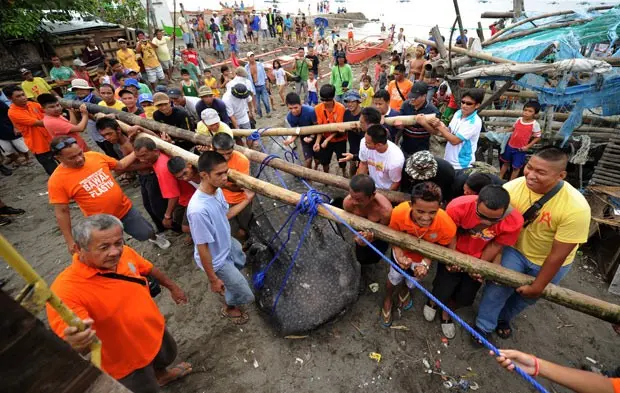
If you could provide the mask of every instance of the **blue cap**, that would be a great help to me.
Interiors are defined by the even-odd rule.
[[[167,86],[163,85],[157,85],[155,88],[155,92],[160,92],[167,93],[168,89]]]
[[[360,95],[358,91],[354,90],[350,90],[346,92],[343,97],[343,101],[347,102],[348,101],[356,101],[361,102],[362,100]]]
[[[138,103],[141,104],[146,101],[149,102],[153,103],[153,98],[152,94],[147,93],[143,93],[138,96]]]
[[[137,88],[138,89],[140,88],[139,83],[136,79],[131,78],[127,78],[124,82],[124,87],[127,87],[132,86]]]

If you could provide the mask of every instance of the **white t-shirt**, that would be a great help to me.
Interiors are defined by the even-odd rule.
[[[224,95],[222,99],[226,105],[228,111],[232,110],[233,114],[236,118],[239,125],[243,124],[250,123],[250,121],[248,113],[249,109],[248,105],[250,105],[252,101],[252,97],[250,96],[245,99],[240,99],[233,96],[229,89]]]
[[[261,30],[267,30],[268,28],[268,24],[266,16],[261,16],[260,19],[260,26]]]
[[[308,82],[308,91],[311,92],[315,92],[315,94],[318,90],[317,89],[317,79],[315,79],[311,81],[310,80],[306,81]]]
[[[274,75],[276,79],[276,85],[280,86],[286,84],[286,76],[285,71],[283,68],[279,68],[279,69],[273,71]]]
[[[185,33],[189,32],[189,27],[187,24],[186,20],[183,16],[179,16],[177,22],[177,23],[183,32]]]
[[[366,146],[365,139],[362,139],[360,143],[359,158],[361,162],[367,163],[370,177],[374,180],[377,188],[382,189],[389,189],[393,183],[401,181],[403,167],[405,160],[402,152],[397,145],[388,140],[388,148],[383,154],[375,150],[369,150]]]
[[[239,76],[235,76],[233,79],[226,84],[226,89],[227,91],[231,91],[234,86],[240,83],[245,84],[248,90],[252,92],[252,94],[256,94],[255,87],[254,89],[254,84],[247,78]]]
[[[353,32],[354,27],[352,23],[349,23],[348,26],[348,30],[349,32]]]
[[[444,159],[450,163],[455,170],[469,168],[475,160],[475,154],[482,126],[482,121],[476,111],[466,118],[462,118],[462,111],[458,110],[454,115],[448,127],[451,133],[457,136],[463,142],[457,145],[452,145],[449,141],[446,145]]]

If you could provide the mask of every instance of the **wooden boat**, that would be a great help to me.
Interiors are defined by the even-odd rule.
[[[370,36],[365,38],[360,42],[350,47],[347,47],[346,53],[346,57],[349,64],[357,64],[368,60],[388,50],[392,40],[392,35],[388,37]],[[379,42],[372,43],[367,41],[368,39],[373,37],[379,37]]]

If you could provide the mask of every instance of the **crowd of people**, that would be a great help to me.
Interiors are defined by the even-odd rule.
[[[195,265],[206,274],[211,291],[223,296],[225,303],[219,314],[240,326],[250,318],[245,305],[254,301],[254,293],[240,270],[245,266],[244,244],[252,232],[254,193],[228,180],[229,168],[250,175],[249,159],[234,149],[236,144],[254,146],[253,141],[234,136],[233,129],[254,129],[257,119],[275,110],[271,84],[287,109],[286,124],[290,128],[334,124],[333,132],[287,138],[282,145],[297,151],[304,166],[329,172],[336,166],[350,181],[349,194],[340,202],[344,210],[412,236],[535,277],[532,283],[515,289],[484,280],[480,275],[464,272],[455,267],[438,263],[432,285],[433,296],[453,309],[470,306],[485,283],[474,327],[483,337],[494,333],[504,340],[512,336],[514,318],[536,301],[549,283],[557,283],[570,271],[578,246],[587,240],[591,209],[582,194],[565,180],[568,156],[556,147],[541,148],[528,158],[527,153],[540,139],[540,127],[534,118],[541,108],[536,101],[526,103],[503,155],[500,177],[473,168],[483,123],[477,112],[485,92],[472,88],[461,91],[459,102],[441,81],[424,71],[424,66],[438,55],[432,48],[416,47],[414,58],[404,63],[396,53],[389,65],[376,58],[374,84],[366,65],[356,77],[341,47],[330,54],[331,75],[325,79],[318,73],[321,59],[312,46],[300,47],[289,76],[275,60],[271,71],[249,51],[245,67],[199,70],[199,61],[189,37],[181,66],[182,81],[176,86],[171,80],[173,66],[165,37],[160,31],[150,40],[141,32],[135,51],[121,38],[116,60],[95,57],[96,45],[88,44],[86,54],[102,74],[90,79],[85,59],[76,59],[74,70],[63,66],[54,56],[52,74],[57,90],[23,70],[24,83],[3,88],[5,101],[0,101],[0,149],[17,165],[29,160],[29,150],[49,175],[49,200],[73,262],[55,281],[52,288],[88,327],[83,333],[69,327],[49,308],[50,327],[79,351],[86,351],[95,331],[104,340],[103,369],[135,392],[154,392],[159,387],[192,371],[186,362],[169,368],[176,355],[176,344],[151,296],[158,283],[167,288],[177,303],[187,302],[185,294],[170,278],[123,243],[123,231],[139,241],[149,241],[161,248],[171,247],[163,232],[169,230],[187,234],[184,244],[193,245]],[[394,260],[410,277],[405,277],[392,267],[387,274],[385,296],[380,312],[382,327],[390,327],[395,309],[403,312],[413,308],[412,280],[422,280],[437,261],[378,239],[372,231],[361,231],[360,236]],[[113,115],[95,117],[84,104],[77,109],[63,109],[57,97],[62,94],[85,103],[119,110],[212,138],[210,144],[201,145],[119,122]],[[197,166],[159,150],[153,139],[159,138],[200,155]],[[376,264],[380,259],[360,237],[355,239],[355,256],[361,265]],[[138,183],[149,221],[136,208],[118,183]],[[441,333],[450,340],[458,331],[447,312],[439,316]],[[400,191],[410,195],[410,200],[393,206],[380,190]],[[430,152],[432,135],[446,139],[445,153],[440,158]],[[439,306],[429,300],[422,309],[425,320],[433,322]],[[87,218],[74,225],[68,208],[73,201]],[[387,120],[399,114],[416,117],[414,126]],[[357,121],[358,127],[344,132],[338,123]],[[0,209],[10,215],[24,214],[1,203]],[[276,16],[265,30],[278,34]]]

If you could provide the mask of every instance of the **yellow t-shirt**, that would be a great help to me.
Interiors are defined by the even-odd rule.
[[[50,85],[41,77],[34,77],[33,81],[23,81],[21,85],[28,99],[29,98],[37,98],[41,94],[45,93],[49,93],[52,89]]]
[[[361,106],[362,107],[370,107],[372,104],[372,100],[374,96],[374,90],[372,86],[368,86],[370,87],[367,89],[362,88],[364,87],[360,87],[359,92],[360,95],[362,99]]]
[[[216,88],[217,84],[217,82],[216,78],[212,76],[210,79],[205,78],[204,80],[204,84],[209,87],[210,87],[215,97],[219,99],[220,95],[219,89]]]
[[[156,53],[155,49],[149,43],[141,45],[142,58],[145,68],[156,68],[161,66]]]
[[[125,106],[121,101],[117,100],[116,100],[114,105],[110,106],[105,103],[104,101],[101,101],[97,104],[104,107],[112,108],[121,111]]]
[[[128,48],[125,52],[120,48],[116,53],[118,59],[121,64],[124,68],[133,70],[140,73],[140,67],[137,62],[136,52],[132,49]]]
[[[554,239],[565,243],[586,243],[588,236],[591,213],[590,206],[581,193],[566,181],[562,189],[550,200],[543,206],[536,219],[522,231],[515,247],[530,261],[541,267],[551,250]],[[533,192],[527,188],[525,177],[521,177],[505,184],[504,188],[510,193],[512,207],[516,209],[523,214],[535,202],[544,196]],[[574,259],[578,246],[575,246],[562,265],[569,265]]]
[[[233,137],[233,133],[229,126],[226,124],[220,121],[218,130],[214,133],[211,132],[203,121],[201,121],[197,123],[196,133],[200,135],[212,136],[218,133],[223,132],[227,134],[232,137]]]

